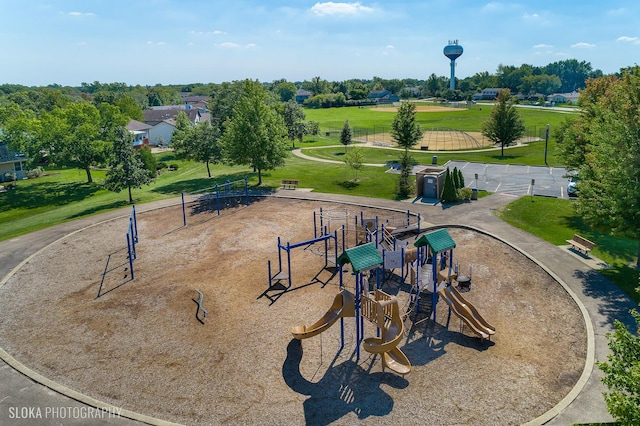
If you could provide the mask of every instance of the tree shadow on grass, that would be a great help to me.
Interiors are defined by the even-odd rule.
[[[359,187],[360,183],[352,180],[348,181],[336,182],[336,186],[337,185],[347,190],[353,190]]]
[[[239,172],[237,173],[225,174],[212,177],[213,178],[198,178],[169,183],[155,188],[150,191],[163,194],[173,194],[178,195],[183,192],[185,193],[189,193],[208,188],[212,188],[212,191],[215,191],[215,185],[222,185],[228,181],[237,181],[243,179],[247,176],[247,172]],[[263,178],[266,176],[263,172]]]
[[[29,185],[19,185],[15,191],[6,192],[2,201],[3,206],[1,210],[10,210],[16,208],[23,208],[28,205],[31,209],[36,209],[42,207],[61,206],[84,200],[92,196],[103,188],[97,183],[72,182],[68,183],[54,182],[43,182],[33,183]]]

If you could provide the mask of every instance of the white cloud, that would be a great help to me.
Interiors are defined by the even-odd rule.
[[[596,47],[596,46],[597,45],[584,42],[581,42],[571,45],[572,48],[588,49]]]
[[[167,43],[162,41],[156,42],[149,40],[147,41],[147,45],[153,45],[162,46],[167,45]]]
[[[387,44],[386,49],[394,49],[394,46],[392,45],[388,45]]]
[[[542,44],[538,44],[533,46],[534,49],[546,49],[553,48],[553,46],[552,45]]]
[[[628,13],[626,8],[620,8],[618,9],[613,9],[608,11],[607,14],[607,15],[612,16],[622,16]]]
[[[524,19],[536,19],[540,17],[537,13],[530,14],[526,13],[524,15]]]
[[[319,16],[332,15],[354,15],[362,13],[368,13],[373,12],[373,8],[364,6],[359,2],[351,3],[326,2],[322,3],[317,3],[310,9],[312,13]]]
[[[191,34],[194,35],[200,36],[204,36],[215,35],[213,36],[220,35],[226,35],[229,33],[220,30],[206,31],[193,31],[192,29]]]
[[[77,17],[92,16],[96,16],[95,14],[90,12],[87,13],[83,12],[74,11],[66,13],[67,15]]]
[[[624,42],[628,42],[636,44],[638,44],[640,43],[640,39],[637,37],[622,36],[618,38],[617,37],[616,41]]]
[[[237,43],[231,42],[223,42],[225,43],[216,44],[216,46],[221,48],[236,49],[243,49],[241,48],[250,49],[256,48],[259,46],[258,45],[254,43],[250,43],[243,45]]]

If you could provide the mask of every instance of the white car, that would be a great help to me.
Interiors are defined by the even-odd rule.
[[[577,196],[577,188],[576,186],[578,179],[576,176],[572,176],[569,180],[569,182],[567,186],[567,194],[570,196]]]

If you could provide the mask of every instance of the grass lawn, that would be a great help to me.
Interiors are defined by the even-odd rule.
[[[634,290],[638,285],[639,271],[634,269],[638,245],[635,241],[603,235],[592,230],[576,215],[572,205],[575,201],[542,197],[522,197],[504,207],[498,214],[501,219],[515,226],[556,245],[564,245],[567,239],[571,239],[574,234],[578,234],[594,242],[596,247],[589,253],[614,267],[600,272],[614,282],[634,300],[640,304],[640,295]]]
[[[531,142],[524,146],[506,148],[504,158],[499,150],[476,150],[472,152],[467,151],[463,153],[454,151],[446,152],[412,151],[411,154],[416,164],[431,165],[432,156],[437,155],[439,165],[451,160],[460,160],[474,162],[531,165],[544,165],[544,150],[545,142]],[[367,147],[362,147],[365,163],[378,164],[385,164],[399,161],[402,151],[395,149],[391,149]],[[325,159],[343,161],[345,150],[344,146],[331,146],[328,147],[303,148],[303,153],[310,156]],[[551,166],[562,166],[557,156],[554,141],[548,143],[547,163]]]

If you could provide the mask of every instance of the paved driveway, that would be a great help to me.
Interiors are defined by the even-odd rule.
[[[559,167],[553,167],[476,163],[461,161],[450,161],[444,165],[452,169],[456,167],[461,170],[467,187],[494,192],[520,196],[525,195],[539,195],[560,198],[568,198],[566,191],[568,179],[564,177],[567,173],[565,168]],[[475,177],[477,173],[477,182]]]

